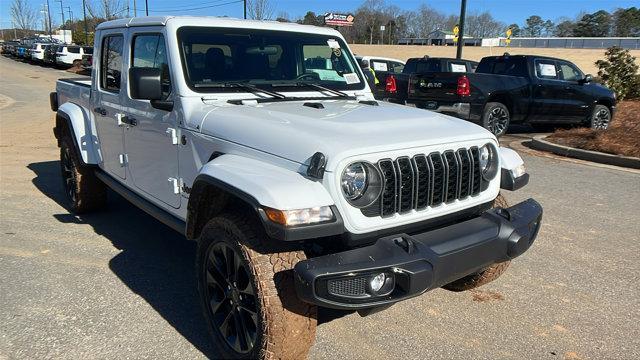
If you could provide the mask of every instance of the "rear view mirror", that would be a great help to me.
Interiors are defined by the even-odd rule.
[[[278,48],[274,46],[264,46],[262,47],[250,47],[246,49],[245,53],[249,55],[276,55],[278,52]]]
[[[149,100],[158,100],[162,99],[161,76],[161,70],[156,68],[136,67],[129,68],[129,80],[131,97],[134,99]]]
[[[587,84],[593,81],[592,75],[591,74],[587,74],[582,80],[581,82],[585,84]]]

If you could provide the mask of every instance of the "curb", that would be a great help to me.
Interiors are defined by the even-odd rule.
[[[565,156],[593,162],[630,168],[640,169],[640,158],[609,154],[600,152],[579,149],[553,143],[545,140],[548,135],[537,135],[531,141],[531,148],[538,150],[551,152],[557,155]]]

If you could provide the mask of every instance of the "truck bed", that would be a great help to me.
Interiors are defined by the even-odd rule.
[[[58,79],[56,86],[56,90],[58,98],[58,103],[61,104],[68,102],[76,104],[86,109],[90,107],[89,101],[91,96],[91,77],[77,77],[75,78],[64,78]]]

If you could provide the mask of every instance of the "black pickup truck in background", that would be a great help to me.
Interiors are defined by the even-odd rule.
[[[408,97],[408,93],[409,85],[413,76],[421,74],[436,72],[448,72],[459,73],[474,72],[478,64],[477,62],[463,59],[445,58],[440,58],[425,56],[421,58],[410,58],[406,63],[401,73],[389,74],[380,80],[384,85],[384,93],[382,97],[385,101],[401,104],[405,104]]]
[[[582,124],[597,129],[607,129],[614,112],[616,100],[613,92],[602,85],[592,82],[592,75],[584,75],[576,65],[564,60],[539,56],[519,55],[511,56],[507,54],[502,56],[484,57],[474,73],[428,72],[413,74],[407,86],[406,104],[452,115],[475,122],[499,136],[505,133],[510,123],[528,123],[534,126],[556,124]]]

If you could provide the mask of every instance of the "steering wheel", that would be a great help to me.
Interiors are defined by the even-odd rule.
[[[295,80],[320,80],[320,78],[319,74],[312,72],[310,73],[304,73],[296,77]]]

